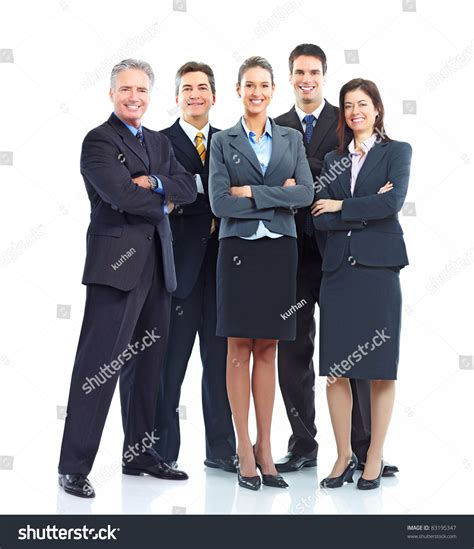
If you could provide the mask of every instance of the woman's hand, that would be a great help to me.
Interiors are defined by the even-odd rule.
[[[296,184],[296,180],[293,178],[288,178],[290,179],[286,179],[282,186],[284,187],[295,186]]]
[[[333,213],[341,211],[343,200],[323,199],[318,199],[313,205],[311,209],[312,215],[318,216],[324,213]]]
[[[377,193],[378,194],[383,194],[383,193],[391,191],[393,189],[393,185],[391,182],[387,182],[383,187],[381,187]]]
[[[231,196],[242,197],[251,198],[253,197],[252,192],[251,186],[249,185],[245,185],[243,186],[232,186],[229,188],[229,192]]]

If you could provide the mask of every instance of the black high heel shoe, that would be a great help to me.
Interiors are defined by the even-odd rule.
[[[346,481],[348,483],[353,483],[353,476],[358,464],[358,460],[355,454],[353,452],[347,467],[340,476],[336,477],[327,477],[321,481],[320,486],[323,488],[335,488],[342,487]]]
[[[290,486],[285,482],[283,477],[279,474],[273,475],[263,473],[263,469],[261,465],[256,461],[256,467],[260,470],[262,477],[263,484],[270,487],[282,488],[286,488]],[[254,444],[253,449],[254,455],[256,460],[255,446]]]
[[[379,475],[375,479],[371,480],[364,479],[362,476],[358,479],[357,486],[358,489],[363,490],[370,490],[378,488],[380,485],[382,474],[383,474],[384,466],[383,460],[382,459],[381,466],[381,467]]]
[[[240,470],[240,466],[237,466],[238,482],[239,486],[252,490],[256,491],[260,489],[261,485],[261,479],[259,475],[250,477],[246,477],[241,475]]]

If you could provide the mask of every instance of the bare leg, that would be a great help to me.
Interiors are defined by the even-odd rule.
[[[329,476],[334,477],[340,476],[347,466],[352,454],[351,441],[352,394],[349,379],[345,378],[334,378],[330,377],[326,389],[329,409],[332,425],[336,441],[337,453],[337,459]]]
[[[390,422],[395,398],[395,381],[391,380],[371,380],[371,422],[372,426],[371,435],[371,442],[368,450],[366,463],[362,477],[368,480],[373,480],[379,475],[381,462],[383,455],[383,447]]]
[[[275,394],[275,361],[277,340],[269,339],[254,340],[253,353],[254,362],[252,376],[252,390],[256,414],[257,428],[257,441],[255,447],[255,452],[264,474],[275,475],[277,474],[273,460],[271,450],[271,426]]]
[[[248,427],[250,396],[250,376],[249,372],[250,362],[250,357],[253,344],[253,340],[246,338],[238,338],[228,337],[227,369],[226,372],[227,391],[237,437],[237,452],[239,457],[240,471],[242,476],[256,476],[256,471],[255,462],[252,445],[249,434]]]

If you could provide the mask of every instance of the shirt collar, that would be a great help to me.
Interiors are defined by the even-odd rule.
[[[248,139],[254,138],[253,139],[255,140],[256,135],[254,131],[249,130],[245,122],[245,120],[243,116],[242,115],[241,122],[244,130],[246,134]],[[265,130],[263,134],[271,138],[272,138],[272,128],[271,123],[269,118],[267,117],[265,126]]]
[[[118,117],[116,113],[114,111],[114,114],[117,118],[119,120],[129,129],[134,136],[136,136],[139,130],[142,131],[142,127],[140,124],[140,128],[136,128],[133,126],[126,123],[119,117]]]
[[[316,121],[319,117],[325,105],[325,100],[323,99],[321,103],[317,109],[316,109],[311,113],[305,113],[301,108],[296,105],[295,104],[295,109],[301,123],[303,124],[303,120],[306,115],[311,114],[316,118]]]
[[[371,136],[362,142],[361,147],[364,151],[366,155],[375,144],[377,136],[378,135],[374,132]],[[348,149],[351,155],[356,154],[355,151],[355,141],[356,140],[352,139],[348,146]]]
[[[190,140],[195,143],[196,139],[196,135],[200,132],[204,135],[203,141],[207,141],[209,134],[210,126],[209,121],[202,129],[198,129],[194,126],[187,122],[182,118],[179,119],[179,124]]]

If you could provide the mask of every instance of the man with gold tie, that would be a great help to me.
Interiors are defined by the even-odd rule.
[[[172,297],[170,332],[157,409],[156,431],[159,438],[155,448],[172,467],[176,467],[180,445],[180,416],[185,419],[185,406],[180,407],[181,387],[197,333],[199,338],[202,367],[202,402],[206,436],[206,466],[235,473],[235,439],[226,388],[226,363],[227,347],[226,338],[216,336],[216,266],[218,246],[218,221],[210,209],[208,193],[209,153],[212,136],[217,130],[209,125],[209,112],[215,101],[215,78],[212,70],[207,64],[190,61],[179,68],[176,75],[175,87],[176,103],[180,106],[181,115],[172,126],[162,131],[170,140],[178,160],[186,170],[195,175],[198,195],[194,203],[176,208],[170,216],[177,280],[177,288]]]

